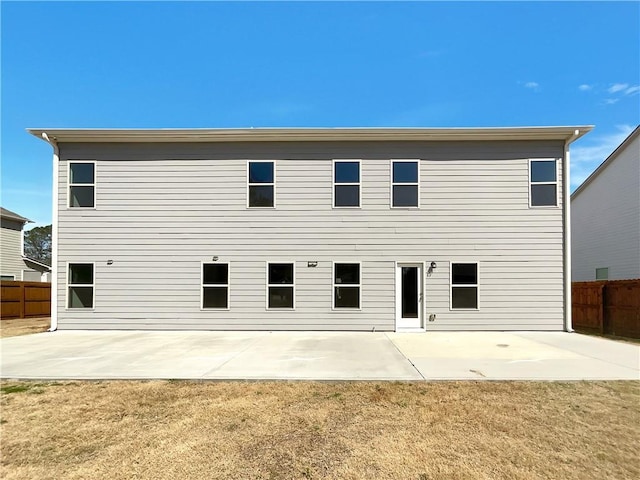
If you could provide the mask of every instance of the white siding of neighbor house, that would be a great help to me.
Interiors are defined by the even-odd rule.
[[[596,279],[596,268],[608,268],[609,280],[640,278],[640,135],[636,135],[635,139],[628,144],[578,193],[571,200],[572,218],[572,281],[592,281]]]
[[[0,244],[0,273],[3,275],[13,275],[17,281],[21,280],[22,275],[22,271],[25,267],[22,258],[22,223],[13,221],[6,219],[1,219]]]
[[[563,330],[563,227],[561,203],[557,208],[528,208],[529,158],[557,158],[560,177],[564,143],[531,141],[469,142],[302,142],[165,144],[62,144],[59,174],[59,252],[57,268],[60,328],[185,329],[395,330],[395,262],[437,262],[437,269],[425,279],[426,315],[436,313],[436,321],[426,323],[427,330]],[[449,270],[451,261],[479,262],[480,306],[479,311],[449,311]],[[420,209],[390,209],[390,159],[420,159]],[[362,204],[360,209],[332,209],[332,159],[361,159]],[[200,309],[200,264],[215,257],[230,266],[230,309],[222,311]],[[247,209],[246,204],[247,160],[276,160],[276,209]],[[266,310],[266,262],[295,261],[296,311]],[[357,311],[332,310],[332,266],[333,262],[361,262],[362,308]],[[68,160],[96,160],[96,209],[67,209]],[[69,262],[95,262],[95,308],[91,311],[66,309],[66,267]],[[307,267],[307,261],[318,261],[317,268]],[[560,201],[563,181],[559,177]]]

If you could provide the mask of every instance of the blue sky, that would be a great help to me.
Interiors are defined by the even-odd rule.
[[[27,127],[107,128],[272,127],[354,126],[431,127],[560,125],[596,124],[596,129],[572,147],[572,188],[578,185],[640,122],[640,2],[503,2],[443,3],[421,2],[257,2],[137,2],[2,2],[1,101],[2,205],[43,225],[51,222],[51,147],[24,132]]]

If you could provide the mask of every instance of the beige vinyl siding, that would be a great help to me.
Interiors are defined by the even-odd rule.
[[[395,329],[395,262],[437,262],[438,268],[425,279],[426,314],[436,313],[436,321],[426,323],[427,330],[561,330],[563,326],[562,208],[529,209],[528,205],[528,158],[561,158],[563,142],[508,142],[304,142],[235,144],[62,144],[59,174],[59,328],[373,330]],[[452,261],[480,262],[480,310],[471,312],[449,310],[449,266]],[[420,159],[420,209],[390,209],[390,159]],[[200,309],[200,264],[215,256],[230,267],[230,308],[228,312]],[[332,209],[332,160],[336,158],[361,158],[361,209]],[[276,209],[246,209],[246,160],[276,160]],[[95,262],[95,311],[65,311],[66,262]],[[96,209],[79,211],[67,208],[67,166],[69,160],[96,160]],[[296,310],[266,310],[266,262],[295,261]],[[332,310],[332,262],[361,262],[362,308],[358,311]],[[307,267],[307,261],[318,261],[317,268]]]
[[[22,223],[11,221],[3,218],[1,221],[0,246],[0,273],[3,275],[14,275],[16,281],[22,280],[22,271],[25,267],[22,257]]]

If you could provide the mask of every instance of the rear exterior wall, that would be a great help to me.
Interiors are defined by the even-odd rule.
[[[558,159],[558,175],[562,173],[563,142],[513,141],[463,142],[319,142],[60,144],[58,215],[58,327],[62,329],[368,330],[389,331],[395,330],[395,262],[437,262],[437,268],[424,279],[425,315],[435,314],[435,321],[426,322],[426,330],[563,330],[563,250],[562,177],[558,183],[559,207],[529,208],[529,158]],[[420,209],[390,209],[391,159],[420,159]],[[332,209],[332,159],[361,159],[361,209]],[[450,262],[479,262],[479,309],[475,311],[450,311]],[[201,263],[214,257],[230,266],[230,309],[221,311],[201,308]],[[295,311],[266,309],[266,262],[295,261]],[[332,262],[361,262],[361,309],[357,311],[332,310]],[[275,160],[276,209],[247,209],[247,160]],[[96,161],[96,207],[92,209],[68,209],[68,161]],[[95,262],[95,302],[92,310],[66,308],[68,262]],[[318,262],[317,267],[308,268],[308,261]]]

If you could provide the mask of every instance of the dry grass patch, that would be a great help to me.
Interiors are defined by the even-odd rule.
[[[152,381],[148,382],[78,382],[50,383],[6,382],[2,384],[1,477],[5,479],[204,479],[441,479],[503,478],[518,479],[553,478],[571,479],[640,478],[640,467],[637,456],[640,445],[640,382],[543,383],[539,382],[345,383],[294,382],[208,383]]]
[[[4,319],[0,320],[0,338],[2,338],[30,334],[43,332],[48,330],[50,326],[50,317],[39,317],[37,318],[11,319]]]

